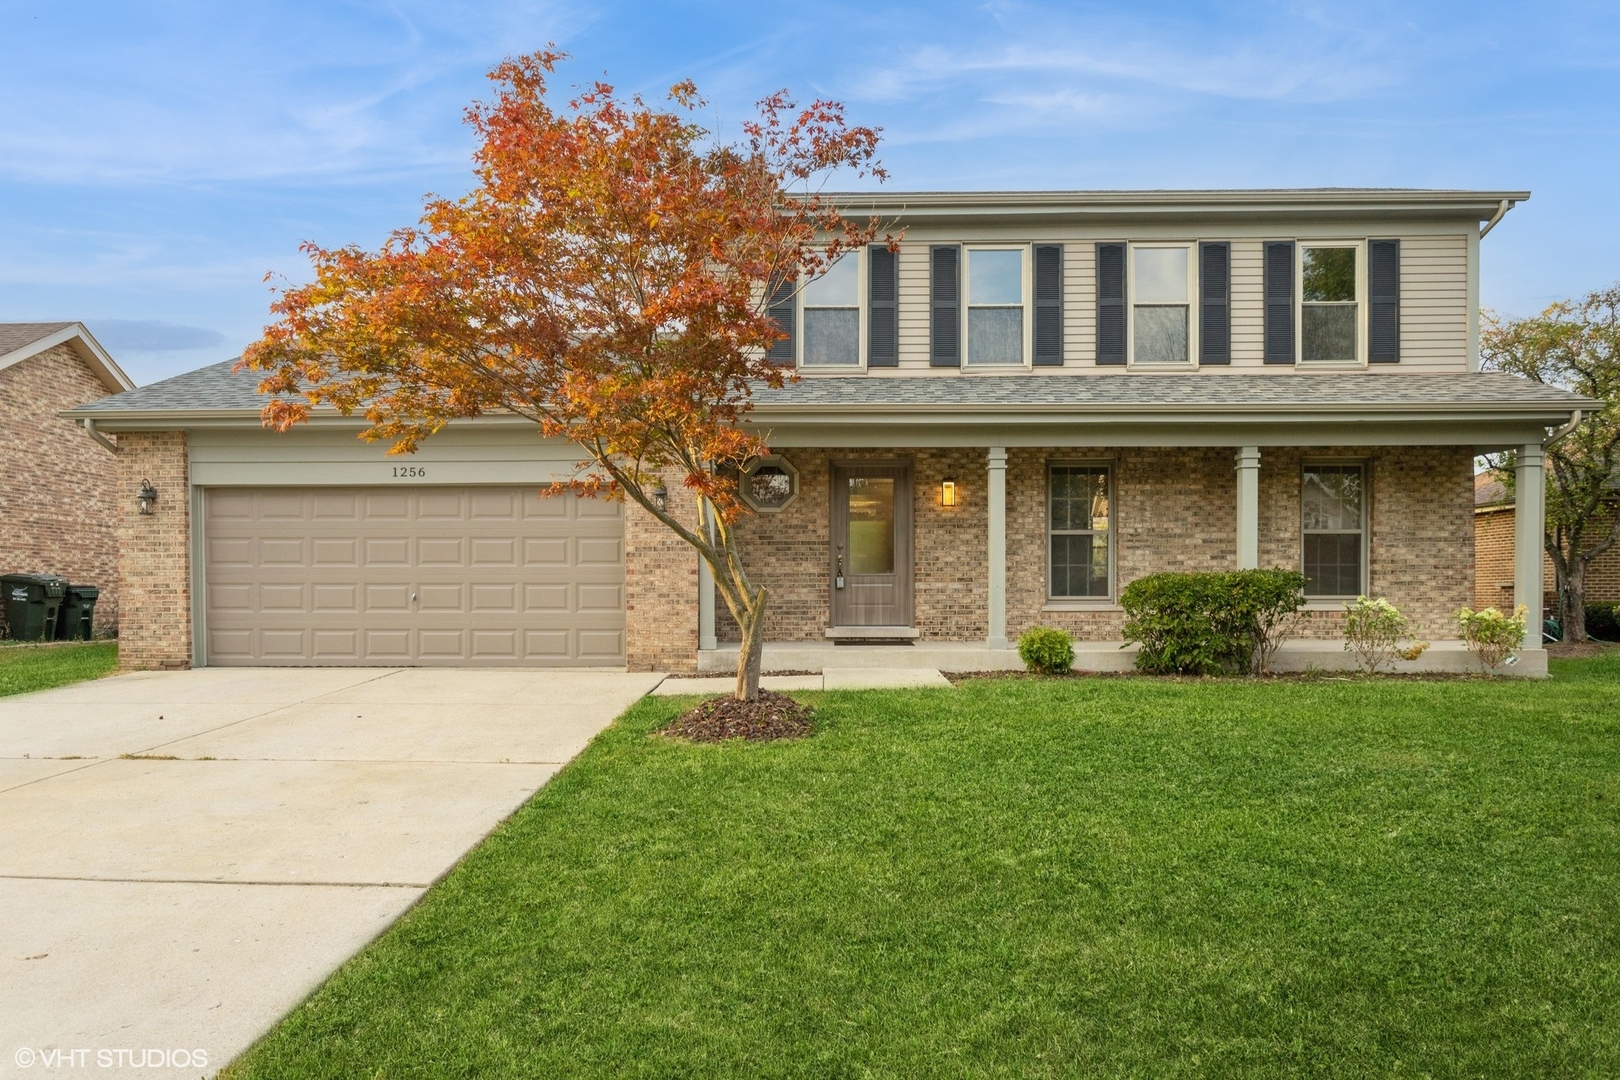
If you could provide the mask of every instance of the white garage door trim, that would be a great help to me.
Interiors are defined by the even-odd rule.
[[[211,665],[328,666],[624,666],[624,546],[622,504],[564,496],[542,500],[535,486],[445,486],[410,488],[256,487],[202,489],[197,519],[203,556],[200,659]]]

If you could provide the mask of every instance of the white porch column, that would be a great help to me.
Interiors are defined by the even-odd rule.
[[[1236,454],[1236,491],[1237,501],[1236,513],[1237,569],[1257,569],[1259,560],[1258,550],[1259,528],[1259,485],[1260,451],[1257,446],[1242,446]]]
[[[988,448],[988,647],[995,649],[1008,649],[1006,618],[1006,447],[992,447]]]
[[[712,650],[717,649],[715,590],[711,570],[706,560],[698,556],[698,629],[700,650]]]
[[[1527,607],[1525,649],[1542,649],[1543,595],[1543,568],[1545,497],[1544,490],[1545,478],[1543,450],[1538,442],[1521,447],[1518,454],[1515,483],[1515,539],[1514,584],[1515,603]]]

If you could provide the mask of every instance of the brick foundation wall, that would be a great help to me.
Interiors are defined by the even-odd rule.
[[[630,671],[692,672],[696,670],[698,556],[695,549],[637,503],[625,501],[626,617],[627,664]],[[672,472],[666,478],[669,506],[682,521],[696,523],[696,501]]]
[[[68,577],[75,584],[95,585],[101,590],[95,613],[96,633],[113,633],[119,625],[118,559],[114,509],[117,504],[117,467],[113,455],[72,422],[59,417],[60,412],[109,395],[105,383],[64,343],[0,371],[0,402],[6,402],[6,417],[0,432],[0,573],[52,573]]]
[[[1515,541],[1515,508],[1510,505],[1496,509],[1482,509],[1474,515],[1476,559],[1475,607],[1494,606],[1505,611],[1512,606]],[[1585,594],[1587,603],[1620,601],[1620,542],[1589,564],[1586,575]],[[1543,554],[1543,587],[1546,597],[1550,600],[1556,595],[1556,577],[1550,556]],[[1602,520],[1589,532],[1589,536],[1610,526],[1611,517]],[[1546,609],[1548,616],[1556,615],[1556,602],[1550,602]]]
[[[191,658],[190,513],[186,435],[182,431],[121,434],[118,458],[118,490],[129,492],[129,498],[118,501],[118,534],[122,604],[119,655],[121,669],[140,670],[189,667]],[[140,515],[134,495],[145,479],[160,493],[151,515]]]

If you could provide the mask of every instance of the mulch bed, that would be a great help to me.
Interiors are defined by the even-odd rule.
[[[1075,672],[1065,675],[1050,675],[1012,670],[986,670],[988,671],[941,672],[954,686],[968,680],[1010,680],[1063,681],[1121,679],[1173,682],[1231,681],[1312,682],[1345,682],[1362,680],[1432,682],[1479,680],[1506,677],[1487,675],[1481,672],[1379,672],[1376,676],[1357,671],[1331,671],[1266,673],[1261,675],[1159,675],[1136,671],[1120,672]]]
[[[761,690],[758,701],[747,702],[730,695],[711,699],[686,712],[662,730],[661,734],[697,742],[718,742],[739,738],[751,741],[765,741],[805,737],[813,732],[813,711],[809,706],[782,694]]]
[[[1620,647],[1615,644],[1590,640],[1583,643],[1549,643],[1546,647],[1549,657],[1567,659],[1588,658],[1605,654]]]

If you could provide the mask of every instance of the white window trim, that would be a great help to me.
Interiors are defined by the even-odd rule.
[[[867,371],[868,331],[868,275],[864,248],[855,248],[845,253],[839,260],[856,257],[858,330],[858,360],[856,365],[806,365],[804,361],[806,338],[805,302],[806,288],[801,286],[795,293],[795,370],[808,374],[846,374]],[[825,305],[813,305],[820,310]],[[826,310],[842,310],[833,307]]]
[[[1367,242],[1365,238],[1346,238],[1320,237],[1295,240],[1294,324],[1295,328],[1296,364],[1315,370],[1337,368],[1341,369],[1364,368],[1368,366],[1368,343],[1367,339],[1369,324]],[[1303,273],[1306,248],[1350,247],[1356,249],[1357,358],[1353,360],[1307,361],[1303,355],[1304,328],[1303,323],[1304,292]]]
[[[1043,466],[1043,564],[1045,599],[1044,610],[1081,610],[1112,609],[1117,607],[1116,549],[1117,545],[1117,470],[1112,459],[1063,459],[1048,459]],[[1059,596],[1052,593],[1051,539],[1053,534],[1052,525],[1051,482],[1053,468],[1088,468],[1105,470],[1107,478],[1108,510],[1108,592],[1101,596]]]
[[[960,289],[961,298],[960,333],[962,369],[992,372],[1032,368],[1033,334],[1033,264],[1031,243],[985,243],[961,244]],[[1021,253],[1022,325],[1021,365],[998,363],[972,363],[969,333],[969,313],[972,306],[969,269],[970,251],[1014,250]],[[980,305],[988,307],[1011,307],[1014,305]]]
[[[1127,366],[1158,371],[1192,369],[1198,368],[1199,330],[1198,292],[1199,280],[1198,251],[1199,241],[1156,241],[1132,242],[1127,244],[1125,329]],[[1140,249],[1178,249],[1187,250],[1188,280],[1187,288],[1188,330],[1188,358],[1185,362],[1165,361],[1138,362],[1134,355],[1134,313],[1137,303],[1135,252]]]
[[[1325,466],[1344,467],[1351,466],[1360,468],[1362,477],[1362,492],[1360,522],[1361,545],[1359,570],[1361,591],[1355,594],[1309,595],[1305,597],[1307,609],[1342,609],[1344,603],[1355,600],[1361,595],[1370,595],[1370,551],[1372,539],[1370,533],[1372,493],[1372,471],[1368,460],[1359,458],[1313,458],[1302,461],[1299,476],[1301,499],[1299,511],[1299,569],[1303,573],[1305,565],[1305,530],[1303,522],[1303,490],[1305,473],[1311,469]]]

